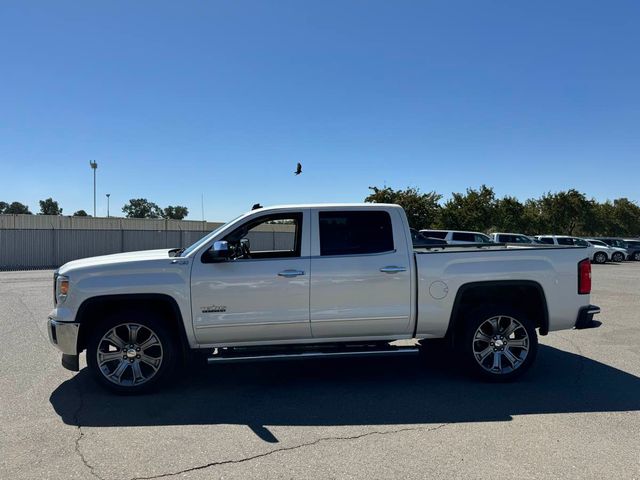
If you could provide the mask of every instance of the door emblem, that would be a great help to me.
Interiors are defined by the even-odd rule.
[[[226,306],[220,305],[212,305],[210,306],[202,307],[202,313],[222,313],[226,312],[227,308]]]

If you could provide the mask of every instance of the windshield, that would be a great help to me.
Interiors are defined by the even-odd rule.
[[[199,240],[181,252],[179,256],[184,258],[194,251],[198,249],[212,238],[224,227],[235,221],[239,218],[245,214],[243,214],[236,217],[230,221],[221,225],[217,228],[203,237],[203,238]]]
[[[515,235],[514,237],[515,243],[520,243],[529,244],[533,243],[532,239],[523,235]]]
[[[607,243],[606,245],[604,242],[596,240],[589,240],[589,241],[591,244],[600,246],[607,247]]]

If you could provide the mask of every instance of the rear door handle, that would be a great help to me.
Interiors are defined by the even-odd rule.
[[[287,278],[290,278],[303,275],[305,274],[305,272],[301,270],[287,269],[289,270],[285,270],[278,273],[278,277],[279,276]]]
[[[387,273],[394,273],[405,272],[406,268],[405,267],[395,266],[388,266],[380,268],[380,272]]]

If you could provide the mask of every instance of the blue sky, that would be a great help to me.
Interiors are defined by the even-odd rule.
[[[37,200],[51,196],[68,212],[92,209],[91,158],[98,162],[98,216],[106,213],[105,193],[111,193],[111,212],[116,214],[129,198],[145,197],[161,205],[186,204],[193,220],[201,218],[200,197],[205,197],[205,216],[210,220],[227,220],[258,202],[265,204],[328,201],[363,201],[369,185],[414,186],[447,194],[484,183],[494,186],[497,194],[523,198],[574,187],[600,200],[625,196],[638,201],[640,160],[640,2],[635,0],[603,1],[321,1],[95,1],[2,1],[0,17],[0,201],[21,201],[37,211]],[[296,178],[293,173],[297,161],[303,162],[304,173]]]

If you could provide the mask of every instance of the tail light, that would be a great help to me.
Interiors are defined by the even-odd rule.
[[[590,294],[591,290],[592,281],[591,276],[591,264],[589,259],[584,259],[578,263],[578,294]]]

